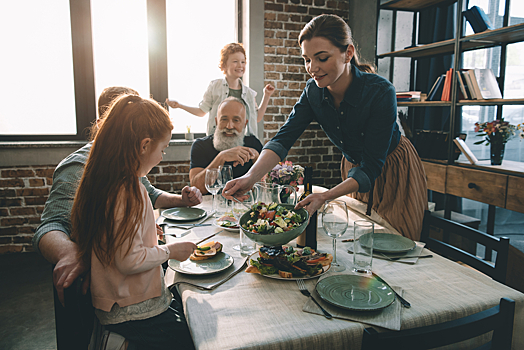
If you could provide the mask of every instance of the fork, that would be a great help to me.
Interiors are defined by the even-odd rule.
[[[306,296],[311,298],[315,303],[322,311],[323,312],[325,317],[329,319],[332,319],[332,315],[328,312],[316,301],[308,290],[304,282],[304,280],[300,279],[298,281],[297,279],[297,284],[301,293]]]

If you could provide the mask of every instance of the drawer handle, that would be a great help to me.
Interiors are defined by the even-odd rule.
[[[469,183],[468,186],[468,188],[473,189],[477,188],[477,185],[474,183]]]

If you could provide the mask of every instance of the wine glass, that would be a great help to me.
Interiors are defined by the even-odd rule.
[[[254,246],[255,244],[245,235],[240,227],[240,219],[249,209],[246,207],[252,207],[255,202],[254,197],[252,191],[249,191],[243,195],[244,200],[233,200],[232,207],[233,214],[239,226],[240,236],[240,244],[233,246],[233,249],[239,250],[243,253],[249,254],[253,252],[255,247]]]
[[[215,196],[222,187],[222,178],[221,174],[220,169],[216,168],[206,169],[205,180],[205,186],[208,191],[208,192],[212,193],[213,197],[212,204],[212,212],[214,212],[215,208]]]
[[[346,202],[339,200],[332,200],[325,203],[322,213],[322,226],[325,232],[328,236],[333,238],[333,261],[331,265],[334,272],[338,272],[346,270],[345,266],[338,264],[336,257],[336,238],[340,237],[346,232],[348,224],[348,212]]]

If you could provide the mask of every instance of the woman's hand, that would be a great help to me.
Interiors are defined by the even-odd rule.
[[[248,192],[253,187],[254,183],[250,177],[245,175],[241,177],[227,182],[224,188],[223,192],[223,196],[228,199],[232,199],[230,198],[233,197],[240,199],[245,199],[244,194]]]
[[[169,257],[170,259],[174,259],[179,261],[183,261],[187,260],[197,247],[194,243],[190,242],[181,242],[177,243],[172,243],[167,245],[170,251],[170,255]]]
[[[176,108],[180,108],[180,105],[178,101],[172,100],[166,98],[166,99],[165,103],[170,107],[175,109]]]
[[[314,214],[315,212],[316,211],[322,207],[326,200],[324,193],[313,193],[308,196],[303,200],[297,203],[295,209],[305,208],[308,212],[310,216]]]

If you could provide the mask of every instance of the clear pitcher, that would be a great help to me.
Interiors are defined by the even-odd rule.
[[[296,190],[293,186],[272,184],[261,182],[257,182],[253,188],[254,197],[256,202],[263,202],[267,204],[274,202],[274,203],[285,204],[291,204],[296,205],[298,197]]]

